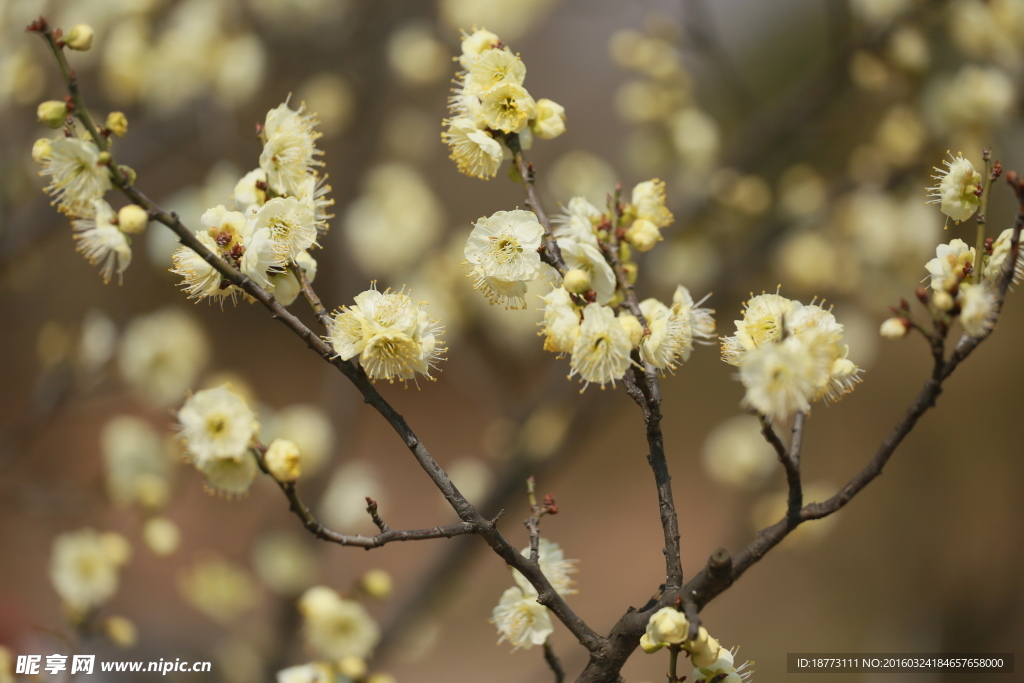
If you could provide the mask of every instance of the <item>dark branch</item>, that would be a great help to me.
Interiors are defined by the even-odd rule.
[[[546,662],[554,674],[556,683],[562,683],[565,679],[565,673],[560,660],[554,651],[549,639],[545,641],[543,646],[544,650],[544,657]]]

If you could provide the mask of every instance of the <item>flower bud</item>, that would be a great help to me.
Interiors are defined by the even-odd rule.
[[[884,321],[880,328],[880,335],[889,339],[896,339],[904,337],[907,334],[908,328],[907,320],[899,317],[893,317]]]
[[[652,615],[647,625],[646,634],[650,642],[658,643],[681,644],[687,639],[689,624],[685,615],[673,607],[663,607]]]
[[[545,139],[554,139],[566,131],[565,123],[566,119],[564,107],[546,98],[542,98],[536,102],[536,117],[531,124],[531,129],[536,136]]]
[[[665,647],[666,643],[657,643],[651,642],[646,633],[640,637],[640,645],[644,652],[648,654],[651,654]]]
[[[40,104],[37,109],[37,115],[38,121],[51,128],[56,129],[64,125],[68,114],[67,104],[63,101],[57,100],[50,100]]]
[[[63,41],[66,46],[74,50],[81,51],[89,50],[92,44],[94,36],[94,31],[88,24],[76,24],[68,33],[64,38]]]
[[[137,174],[131,167],[124,165],[119,165],[118,169],[127,181],[128,185],[134,185],[137,178]]]
[[[38,164],[40,164],[51,155],[52,149],[51,141],[47,139],[43,138],[38,140],[33,144],[32,153],[32,159]]]
[[[117,646],[123,648],[130,648],[136,643],[137,637],[137,633],[136,628],[133,622],[126,618],[121,616],[110,616],[103,622],[103,629],[108,639]]]
[[[644,219],[636,219],[626,233],[624,238],[640,252],[645,252],[650,250],[663,238],[657,226],[651,221]]]
[[[638,277],[638,265],[633,262],[627,262],[622,264],[622,268],[629,284],[635,284]]]
[[[367,595],[374,599],[383,601],[390,597],[392,590],[392,580],[390,574],[386,571],[382,569],[373,569],[366,572],[360,580],[360,586]]]
[[[691,661],[696,668],[705,667],[712,665],[718,660],[721,648],[720,645],[716,639],[708,636],[704,648],[698,651],[691,651]]]
[[[116,111],[108,114],[105,124],[106,129],[118,137],[123,137],[127,134],[128,122],[124,113]]]
[[[268,470],[275,479],[282,482],[289,482],[297,480],[301,473],[301,453],[296,443],[285,439],[274,439],[266,450],[265,461]]]
[[[947,291],[938,291],[933,294],[932,302],[937,309],[944,311],[948,311],[952,309],[955,303],[953,298]]]
[[[564,285],[566,290],[572,293],[581,294],[590,289],[590,278],[588,272],[578,269],[573,269],[566,272],[564,279]]]
[[[101,151],[97,158],[97,163],[101,165],[108,165],[112,160],[111,154],[107,151]]]
[[[364,678],[367,673],[368,668],[364,659],[354,655],[349,655],[338,661],[338,670],[344,677],[355,680]]]
[[[144,231],[149,221],[149,216],[145,209],[135,204],[130,204],[121,208],[118,213],[118,227],[123,233],[130,234],[138,234]]]

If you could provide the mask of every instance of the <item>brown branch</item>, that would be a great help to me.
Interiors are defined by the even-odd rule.
[[[273,318],[280,321],[305,342],[308,347],[344,374],[363,395],[364,400],[384,418],[403,441],[417,462],[444,496],[464,524],[474,527],[472,532],[480,535],[505,562],[522,573],[538,592],[538,602],[550,609],[584,647],[593,652],[603,649],[606,642],[578,616],[552,586],[536,564],[523,557],[497,529],[495,520],[487,520],[461,494],[403,418],[379,393],[361,367],[351,362],[340,359],[328,344],[279,303],[273,296],[204,246],[180,221],[177,216],[164,210],[132,185],[125,174],[111,161],[110,166],[113,184],[135,203],[146,209],[152,219],[165,225],[177,235],[180,242],[194,251],[221,274],[222,278],[234,285],[267,308]],[[69,91],[76,97],[77,90],[72,91],[71,76],[63,66],[67,63],[48,28],[39,31],[58,57]],[[74,113],[88,129],[95,130],[90,114],[82,101]],[[305,525],[315,534],[318,526],[303,519]],[[423,531],[443,536],[446,529]],[[302,517],[303,506],[296,512]]]
[[[526,201],[527,205],[535,214],[544,230],[542,246],[540,250],[541,260],[553,267],[562,275],[568,270],[562,257],[560,249],[554,237],[550,219],[545,212],[537,194],[535,186],[535,176],[532,164],[526,161],[521,146],[518,134],[510,134],[505,137],[506,143],[513,154],[513,162],[519,174],[527,196]]]
[[[543,644],[544,655],[545,661],[551,669],[555,677],[555,683],[562,683],[565,679],[565,673],[560,660],[554,651],[549,638]]]
[[[316,316],[318,321],[326,328],[329,328],[331,316],[322,304],[320,299],[309,282],[304,269],[296,263],[290,263],[289,267],[299,282],[301,292]]]

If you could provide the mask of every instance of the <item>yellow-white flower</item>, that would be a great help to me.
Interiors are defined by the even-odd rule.
[[[993,243],[991,256],[987,259],[984,269],[984,276],[986,280],[997,282],[1002,273],[1006,260],[1010,257],[1013,228],[1007,228],[999,235]],[[1024,250],[1019,250],[1016,262],[1011,277],[1011,282],[1016,285],[1024,275]]]
[[[988,333],[994,326],[997,318],[997,294],[993,286],[987,283],[979,284],[965,284],[961,286],[958,298],[961,307],[959,317],[960,323],[965,333],[972,337],[981,337]]]
[[[414,379],[416,372],[430,378],[430,371],[443,356],[445,349],[438,338],[443,334],[443,325],[428,316],[421,303],[417,304],[405,292],[379,291],[370,289],[355,297],[356,307],[344,307],[334,315],[328,337],[333,348],[344,361],[359,355],[360,364],[372,380],[383,379],[390,381]]]
[[[571,353],[580,329],[580,314],[570,295],[563,287],[553,289],[548,295],[540,298],[546,304],[544,308],[543,333],[545,337],[544,350],[560,353]]]
[[[810,411],[810,402],[818,390],[824,366],[812,353],[811,347],[800,338],[791,336],[778,343],[769,343],[750,350],[743,354],[739,364],[740,379],[747,391],[742,404],[773,420],[781,421],[797,411]]]
[[[659,228],[667,227],[675,219],[665,204],[666,199],[665,192],[665,183],[657,178],[637,184],[632,191],[630,204],[636,218],[649,221]]]
[[[253,234],[262,229],[269,229],[273,240],[280,244],[289,259],[293,260],[302,252],[315,245],[318,234],[314,213],[309,204],[293,197],[277,197],[266,202],[250,220],[251,224],[247,229]]]
[[[686,287],[679,285],[673,295],[673,312],[688,316],[690,324],[692,337],[694,342],[708,344],[715,338],[716,326],[713,309],[699,307],[711,294],[706,295],[701,301],[695,303],[689,291]],[[684,355],[683,360],[689,359]]]
[[[701,666],[694,669],[691,675],[691,680],[695,683],[742,683],[748,680],[753,673],[750,662],[745,662],[738,667],[734,666],[735,648],[731,651],[721,646],[716,660],[705,666]]]
[[[541,244],[543,229],[533,212],[521,210],[496,212],[489,217],[482,217],[476,222],[467,242],[464,252],[467,263],[481,268],[484,275],[503,282],[532,281],[540,274],[540,257],[537,251]]]
[[[311,174],[306,179],[296,197],[305,203],[313,214],[318,233],[324,234],[328,229],[327,219],[334,218],[333,214],[329,213],[330,209],[335,203],[334,199],[326,197],[333,189],[327,182],[328,178],[326,174],[322,176]]]
[[[76,612],[82,613],[100,606],[113,596],[118,586],[118,567],[125,558],[121,552],[112,552],[112,544],[104,540],[105,536],[88,527],[76,531],[62,533],[54,539],[51,553],[50,578],[54,587],[66,605]]]
[[[931,193],[929,203],[939,204],[941,212],[958,223],[971,217],[979,209],[982,178],[971,162],[958,153],[954,158],[950,153],[950,160],[943,160],[946,170],[937,167],[933,169],[939,173],[932,178],[939,181],[937,185],[926,189]]]
[[[448,121],[448,130],[442,133],[442,139],[451,149],[450,158],[455,161],[460,172],[470,176],[487,179],[496,175],[503,159],[503,152],[500,144],[487,132],[479,129],[476,123],[470,118],[460,116]]]
[[[201,326],[188,314],[176,308],[167,308],[132,320],[125,328],[119,352],[119,369],[124,380],[131,386],[159,405],[168,405],[180,401],[183,393],[193,386],[209,355],[208,343]]]
[[[507,640],[515,649],[523,648],[528,649],[535,645],[542,645],[554,629],[547,608],[539,604],[534,595],[526,596],[519,587],[513,586],[506,590],[492,613],[492,622],[497,628],[499,635],[499,644]]]
[[[592,302],[584,308],[582,324],[571,353],[571,376],[578,374],[585,384],[584,389],[591,383],[599,383],[603,388],[606,383],[612,383],[621,378],[629,368],[631,363],[630,353],[632,349],[628,335],[612,309]]]
[[[670,644],[678,645],[684,643],[688,638],[689,623],[685,615],[674,607],[668,606],[657,610],[649,619],[645,633],[642,639],[645,651],[649,653]]]
[[[536,117],[531,123],[531,131],[541,139],[553,139],[564,133],[566,129],[566,117],[564,107],[546,98],[542,98],[536,102]]]
[[[640,308],[646,321],[650,333],[641,339],[639,349],[641,358],[660,370],[675,370],[677,360],[684,361],[688,358],[692,350],[692,332],[688,313],[678,313],[656,299],[650,298],[640,303]]]
[[[597,294],[596,302],[604,305],[614,297],[617,286],[617,282],[614,272],[597,247],[584,242],[577,242],[568,238],[563,238],[556,240],[567,268],[582,270],[589,276],[591,289]]]
[[[232,196],[236,209],[248,213],[250,208],[254,211],[267,200],[266,184],[267,180],[267,174],[261,167],[249,172],[236,183]]]
[[[955,239],[948,244],[941,244],[936,247],[936,257],[927,262],[925,266],[930,275],[930,285],[934,291],[950,291],[974,269],[976,261],[976,251],[973,247],[969,247],[963,240]]]
[[[583,197],[574,197],[569,202],[564,213],[554,217],[554,236],[559,239],[567,238],[579,243],[587,244],[597,249],[598,245],[595,227],[601,220],[603,213]]]
[[[517,310],[526,310],[527,281],[505,281],[488,275],[482,266],[474,266],[468,277],[472,279],[474,289],[479,291],[483,294],[490,304],[502,306],[506,309]]]
[[[557,543],[541,537],[538,547],[538,563],[542,572],[557,592],[562,595],[574,594],[578,592],[574,587],[576,582],[570,575],[578,571],[577,566],[578,560],[570,559],[565,559],[564,552]],[[526,596],[536,595],[536,590],[523,574],[513,568],[512,573],[516,583]],[[532,552],[528,546],[521,553],[528,558]]]
[[[489,128],[507,133],[518,133],[526,127],[529,121],[536,116],[536,103],[524,87],[511,82],[506,82],[497,85],[482,93],[480,98],[481,106],[480,113]]]
[[[721,338],[722,359],[729,364],[738,365],[744,353],[765,345],[781,338],[784,324],[785,315],[800,304],[777,294],[762,294],[752,298],[744,304],[744,320],[735,321],[736,335]]]
[[[211,459],[195,463],[196,468],[205,476],[205,487],[208,492],[231,499],[243,497],[247,494],[252,483],[258,471],[258,465],[253,454],[249,452],[243,452],[236,458],[225,457]]]
[[[244,251],[239,264],[242,272],[262,287],[266,289],[272,289],[270,276],[275,273],[285,273],[288,256],[288,249],[285,244],[275,239],[272,230],[268,227],[256,229],[254,223],[249,222],[243,242]]]
[[[279,302],[286,306],[291,305],[300,293],[300,285],[298,280],[291,270],[272,270],[268,271],[270,283],[267,291],[272,291]],[[308,252],[303,251],[295,259],[295,264],[302,269],[309,283],[313,283],[316,276],[318,264]]]
[[[460,64],[463,68],[468,70],[480,55],[500,44],[501,40],[497,35],[485,29],[479,29],[471,34],[463,34],[461,46],[462,53],[459,59]]]
[[[379,640],[380,632],[378,625],[358,602],[341,598],[334,590],[323,586],[317,586],[307,590],[297,602],[303,618],[303,631],[307,645],[321,657],[336,660],[352,656],[368,658]]]
[[[94,210],[94,201],[102,198],[105,192],[112,187],[108,168],[99,162],[99,150],[93,143],[78,138],[63,137],[49,141],[49,151],[41,160],[42,169],[39,175],[51,177],[49,184],[45,189],[52,197],[59,210],[72,216],[85,217],[91,216]]]
[[[126,415],[120,415],[107,421],[103,428],[101,440],[105,469],[106,488],[110,498],[119,506],[126,506],[137,502],[148,508],[159,508],[168,500],[170,492],[169,480],[171,473],[171,462],[164,454],[161,441],[155,430],[142,420]]]
[[[646,219],[639,218],[634,221],[626,232],[624,236],[627,242],[641,252],[646,252],[652,249],[657,243],[663,239],[659,229],[654,223]]]
[[[234,392],[226,384],[213,388],[199,391],[187,398],[178,414],[181,436],[193,461],[200,469],[211,461],[225,459],[241,462],[258,430],[258,424],[255,415],[244,399]]]
[[[173,267],[170,272],[183,276],[181,286],[187,293],[189,299],[198,299],[215,296],[233,296],[237,290],[232,286],[221,287],[230,283],[223,282],[219,272],[196,252],[190,248],[182,246],[172,254]],[[201,231],[194,233],[200,243],[215,254],[219,251],[218,245],[208,232]]]
[[[131,262],[132,254],[126,235],[113,222],[116,215],[112,208],[102,199],[95,199],[92,203],[91,218],[78,219],[73,222],[75,231],[76,249],[93,265],[99,265],[101,275],[105,283],[109,282],[114,272],[121,276]]]
[[[495,86],[507,84],[522,86],[526,73],[526,68],[519,56],[505,49],[490,49],[483,52],[474,60],[468,69],[464,81],[464,89],[467,93],[483,96],[488,91]]]
[[[305,113],[305,104],[300,105],[299,110],[291,110],[286,102],[268,112],[264,127],[266,142],[260,158],[260,168],[265,171],[269,187],[279,194],[298,196],[308,176],[315,172],[315,168],[324,164],[315,157],[323,153],[314,146],[321,134],[313,129],[318,122],[314,114]]]

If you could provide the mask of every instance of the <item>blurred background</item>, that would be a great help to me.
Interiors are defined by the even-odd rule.
[[[403,682],[551,680],[539,650],[508,652],[487,620],[511,576],[474,537],[387,546],[370,552],[313,542],[265,476],[239,501],[205,493],[201,475],[179,461],[172,417],[186,391],[230,380],[258,406],[265,433],[296,439],[308,457],[299,491],[325,521],[342,532],[373,532],[361,498],[371,495],[395,529],[448,524],[456,519],[400,442],[346,381],[255,305],[191,305],[168,270],[174,239],[157,223],[135,239],[134,259],[121,284],[106,285],[75,251],[68,221],[49,206],[31,158],[32,141],[49,132],[34,121],[37,103],[64,95],[44,45],[23,27],[42,12],[55,27],[87,22],[97,31],[93,50],[69,55],[95,115],[124,110],[131,126],[113,152],[138,172],[138,187],[196,227],[203,210],[229,201],[237,179],[256,165],[261,147],[253,127],[290,95],[319,114],[335,217],[318,253],[317,290],[331,308],[347,303],[371,281],[412,289],[448,327],[449,358],[436,384],[381,387],[470,499],[492,515],[504,508],[503,531],[525,547],[525,478],[532,473],[561,508],[541,529],[580,564],[572,607],[600,633],[653,594],[664,574],[656,499],[638,410],[622,389],[585,391],[565,379],[569,363],[543,351],[535,330],[541,314],[488,307],[458,265],[471,224],[479,216],[524,205],[522,189],[501,174],[487,183],[459,175],[439,137],[462,28],[488,27],[523,56],[530,92],[565,105],[569,132],[530,151],[549,213],[581,194],[600,206],[615,183],[665,179],[676,222],[641,264],[640,295],[667,298],[680,282],[718,311],[719,333],[731,334],[749,292],[775,291],[808,303],[815,295],[832,305],[865,381],[838,405],[815,407],[803,447],[808,501],[828,498],[869,459],[931,371],[926,345],[919,338],[882,342],[876,330],[900,296],[911,300],[937,244],[959,236],[973,245],[974,225],[946,225],[923,191],[947,150],[961,151],[978,166],[988,145],[1006,169],[1021,168],[1024,0],[642,0],[461,0],[368,2],[328,0],[0,0],[0,243],[2,396],[0,400],[0,643],[15,654],[94,653],[108,660],[212,660],[211,674],[169,674],[167,680],[272,681],[280,668],[306,662],[295,603],[302,590],[320,583],[348,595],[368,569],[385,569],[394,581],[390,598],[367,606],[384,633],[371,669]],[[838,515],[800,529],[702,614],[711,634],[756,663],[755,681],[786,681],[786,652],[1005,652],[1024,641],[1024,556],[1020,412],[1022,305],[1012,294],[996,332],[959,371],[878,480]],[[698,347],[689,363],[663,382],[666,441],[683,533],[684,570],[691,577],[719,545],[737,552],[779,514],[785,479],[741,408],[742,388],[714,347]],[[53,538],[84,527],[120,533],[132,546],[115,595],[96,616],[130,619],[135,637],[74,636],[49,577]],[[622,673],[630,683],[662,680],[668,657],[637,652]],[[1012,224],[1013,195],[997,184],[990,204],[990,237]],[[573,679],[587,658],[558,624],[552,642]],[[917,674],[919,683],[958,680],[957,675]],[[849,674],[816,680],[871,681],[883,678]],[[291,308],[314,326],[300,301]]]

